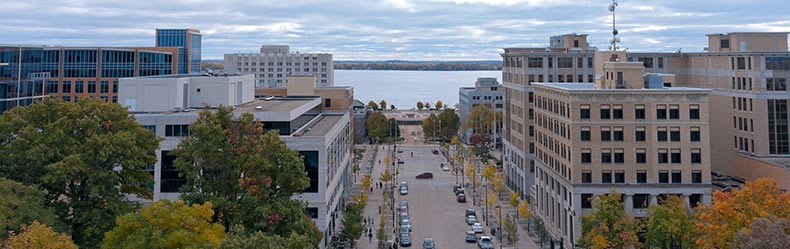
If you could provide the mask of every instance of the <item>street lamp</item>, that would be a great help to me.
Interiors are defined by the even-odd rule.
[[[494,208],[498,209],[499,219],[499,223],[498,221],[499,227],[497,232],[497,236],[499,240],[500,244],[500,248],[502,248],[502,224],[501,211],[501,207],[502,206],[498,205]]]

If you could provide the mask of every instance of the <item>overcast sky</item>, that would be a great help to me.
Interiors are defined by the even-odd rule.
[[[590,34],[590,44],[606,50],[611,33],[611,14],[607,8],[611,1],[601,0],[343,0],[181,0],[1,0],[0,44],[19,44],[85,46],[154,46],[154,28],[198,28],[203,35],[203,59],[221,59],[224,53],[257,52],[261,44],[286,44],[301,52],[331,52],[336,60],[500,60],[499,54],[504,47],[547,47],[549,36],[573,32]],[[743,31],[790,31],[790,10],[787,0],[762,1],[757,0],[620,0],[617,17],[623,47],[633,51],[701,51],[707,41],[704,34]]]

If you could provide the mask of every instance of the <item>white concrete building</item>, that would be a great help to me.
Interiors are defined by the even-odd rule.
[[[251,113],[264,124],[264,128],[278,130],[281,140],[304,157],[305,169],[310,180],[310,187],[293,197],[308,202],[307,214],[315,221],[317,226],[324,234],[323,249],[328,243],[328,239],[338,231],[345,201],[352,185],[351,172],[352,155],[351,126],[351,115],[348,111],[323,109],[322,96],[299,89],[300,94],[256,99],[253,95],[253,75],[237,76],[170,76],[121,79],[120,102],[130,108],[138,122],[163,139],[156,153],[158,160],[151,170],[155,180],[153,187],[153,200],[135,200],[145,202],[179,198],[178,188],[187,181],[179,175],[173,163],[176,157],[169,153],[180,144],[182,138],[189,135],[189,125],[198,118],[198,114],[204,103],[214,106],[221,105],[234,106],[234,114]]]
[[[490,77],[479,77],[475,83],[475,87],[461,87],[459,90],[459,115],[461,123],[465,122],[475,106],[480,105],[489,105],[497,112],[502,112],[503,102],[503,88],[496,78]],[[462,139],[465,143],[469,143],[469,139],[472,133],[472,129],[468,129],[462,132]],[[501,132],[497,131],[497,135]]]
[[[332,54],[326,53],[309,53],[291,52],[288,45],[263,45],[260,50],[260,53],[236,53],[224,55],[224,68],[225,72],[230,73],[251,74],[255,75],[255,84],[257,88],[285,88],[288,76],[294,74],[304,75],[307,74],[314,75],[317,79],[316,83],[320,87],[328,87],[334,85],[334,68]]]

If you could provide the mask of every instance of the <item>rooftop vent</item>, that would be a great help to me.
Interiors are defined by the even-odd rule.
[[[276,97],[272,96],[267,97],[263,98],[265,101],[269,101],[274,99]]]
[[[255,110],[261,110],[264,108],[261,106],[257,106],[256,105]]]

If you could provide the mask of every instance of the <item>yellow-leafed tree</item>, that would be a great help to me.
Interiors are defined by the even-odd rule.
[[[30,248],[43,249],[76,249],[77,247],[72,241],[70,237],[64,234],[58,233],[53,230],[49,227],[34,220],[30,225],[23,225],[19,234],[14,234],[12,231],[10,238],[2,244],[2,248],[11,249],[26,249]]]
[[[703,248],[731,248],[736,233],[742,229],[749,230],[752,222],[759,218],[790,219],[790,194],[780,191],[774,179],[760,179],[746,183],[741,190],[734,190],[730,192],[717,191],[713,193],[712,206],[699,206],[697,214],[698,221],[696,225],[697,230],[700,234],[696,241],[697,245]]]
[[[138,213],[130,213],[119,217],[116,221],[117,226],[106,234],[102,245],[103,249],[114,248],[182,248],[217,247],[225,236],[224,227],[220,224],[211,222],[214,213],[211,203],[187,205],[182,201],[161,200],[143,209]]]
[[[492,181],[492,180],[497,172],[494,164],[492,161],[489,161],[489,162],[482,172],[482,177],[488,180],[488,181]]]
[[[526,201],[524,201],[520,203],[518,207],[518,213],[519,217],[524,219],[528,219],[532,216],[531,212],[528,207],[528,202]]]

